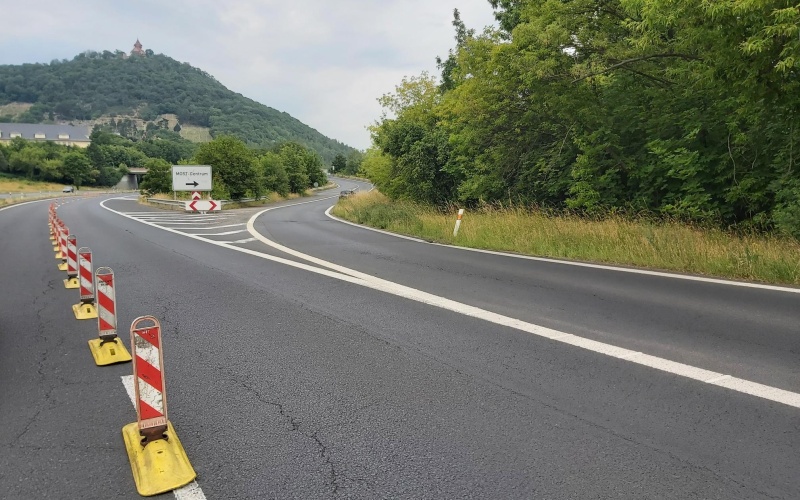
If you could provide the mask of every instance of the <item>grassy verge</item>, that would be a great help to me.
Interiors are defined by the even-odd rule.
[[[333,210],[333,214],[344,219],[374,227],[437,242],[467,247],[520,253],[528,255],[614,264],[777,284],[800,285],[800,241],[768,236],[739,236],[716,230],[702,229],[676,223],[644,221],[615,218],[593,221],[573,216],[551,216],[538,212],[514,208],[485,208],[465,213],[458,237],[452,237],[456,215],[409,203],[389,201],[385,196],[373,191],[341,200]]]
[[[0,175],[0,193],[31,193],[55,191],[60,192],[65,185],[60,183],[54,183],[35,181],[23,178]]]

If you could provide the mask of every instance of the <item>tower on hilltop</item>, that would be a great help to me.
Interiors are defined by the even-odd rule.
[[[135,43],[133,49],[131,52],[131,56],[136,55],[140,56],[144,56],[146,54],[145,53],[142,47],[143,47],[139,40],[138,41],[138,37]]]

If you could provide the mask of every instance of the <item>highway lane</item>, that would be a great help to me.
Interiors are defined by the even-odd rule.
[[[428,245],[333,222],[323,212],[335,199],[314,206],[302,205],[266,212],[256,220],[255,229],[282,245],[336,264],[502,314],[584,337],[796,392],[800,389],[800,294],[800,290],[766,290],[543,262]],[[370,189],[366,183],[339,179],[344,188],[356,186],[362,191]]]
[[[549,341],[512,329],[375,291],[358,283],[312,272],[170,233],[103,210],[95,199],[66,204],[58,211],[83,244],[91,245],[97,265],[110,265],[118,274],[122,329],[138,314],[155,314],[163,321],[171,417],[199,475],[198,482],[209,498],[458,497],[499,498],[798,498],[798,409]],[[85,343],[95,328],[69,319],[69,292],[57,287],[60,274],[46,242],[45,203],[0,212],[0,250],[16,262],[3,270],[3,282],[17,285],[0,299],[0,373],[2,384],[0,418],[12,424],[0,430],[0,490],[9,498],[45,497],[130,498],[136,497],[118,430],[134,416],[119,379],[130,367],[94,368]],[[304,205],[293,228],[303,233],[303,217],[317,218],[327,202]],[[126,213],[153,211],[117,199],[107,205]],[[259,218],[271,236],[287,244],[287,231]],[[231,245],[278,256],[258,241]],[[307,246],[331,253],[320,239]],[[225,235],[214,240],[239,241],[239,235]],[[240,219],[215,222],[218,226],[241,223]],[[324,223],[345,232],[345,226],[328,220]],[[358,261],[370,266],[367,252]],[[527,307],[516,313],[532,318]]]

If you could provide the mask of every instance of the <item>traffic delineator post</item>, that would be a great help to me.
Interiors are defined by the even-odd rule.
[[[51,237],[54,252],[58,252],[60,248],[59,233],[59,220],[57,216],[53,215],[50,223]]]
[[[54,223],[56,215],[55,210],[54,204],[51,204],[49,209],[48,218],[48,225],[50,233],[48,238],[52,241],[56,240],[54,228]]]
[[[80,293],[80,302],[72,306],[73,311],[76,319],[81,320],[94,319],[98,317],[98,313],[95,304],[95,300],[92,265],[92,251],[87,247],[83,247],[78,250],[79,283]]]
[[[62,261],[58,266],[59,270],[66,270],[66,235],[68,235],[68,228],[62,224],[64,223],[58,220],[57,233],[57,241],[58,247],[55,258]]]
[[[77,260],[77,243],[75,235],[69,235],[67,238],[67,279],[63,280],[65,288],[70,289],[77,289],[81,287],[78,279]]]
[[[93,339],[88,342],[96,365],[102,366],[131,361],[132,357],[117,334],[117,314],[114,275],[112,269],[105,267],[99,267],[95,273],[96,280],[95,289],[97,304],[99,338]]]
[[[196,478],[196,474],[174,429],[168,418],[164,376],[163,349],[161,339],[161,326],[157,319],[151,316],[143,316],[134,320],[131,326],[131,346],[135,360],[133,364],[133,378],[137,416],[137,421],[123,427],[122,432],[137,490],[141,496],[150,496],[170,491],[188,484]]]
[[[459,231],[462,222],[462,218],[464,213],[464,209],[459,209],[458,211],[457,218],[454,229],[453,236],[456,237]]]

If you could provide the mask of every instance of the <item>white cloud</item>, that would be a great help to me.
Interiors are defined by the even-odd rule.
[[[448,2],[425,0],[296,0],[292,2],[265,0],[219,2],[214,0],[140,0],[136,2],[109,2],[102,0],[74,0],[68,4],[53,0],[14,4],[15,23],[8,23],[0,33],[0,44],[16,49],[0,53],[0,64],[15,64],[73,57],[82,50],[129,50],[137,36],[146,47],[207,71],[230,89],[293,116],[326,135],[362,149],[370,145],[367,127],[381,115],[376,99],[393,88],[405,76],[417,75],[423,71],[436,72],[435,56],[445,56],[453,45],[452,10],[458,8],[467,26],[479,30],[494,21],[488,0],[452,0]]]

